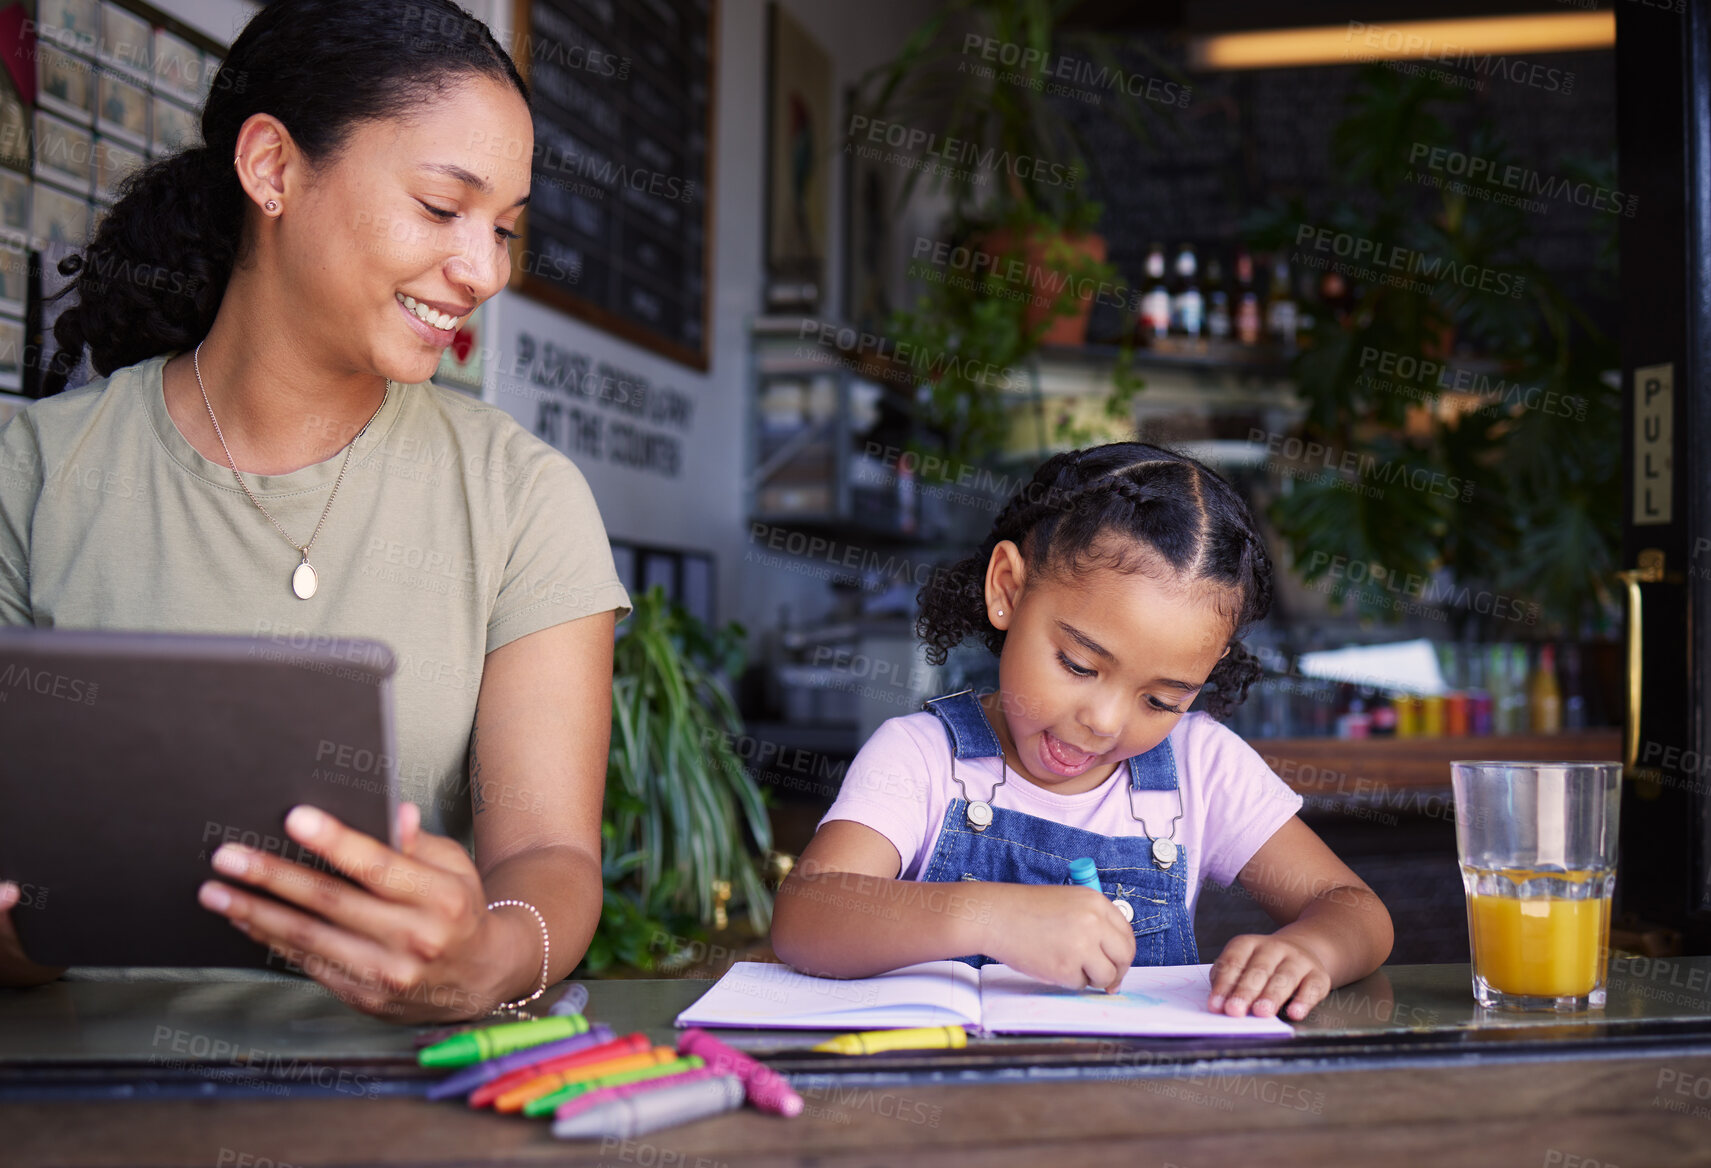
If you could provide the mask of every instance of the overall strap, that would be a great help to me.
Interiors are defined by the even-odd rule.
[[[1172,748],[1168,737],[1151,750],[1128,759],[1131,791],[1169,791],[1178,789],[1178,781]]]
[[[941,720],[951,741],[954,759],[996,757],[1003,755],[1001,743],[992,728],[973,690],[968,689],[926,700],[924,706]],[[1174,767],[1170,767],[1172,778],[1174,784]]]

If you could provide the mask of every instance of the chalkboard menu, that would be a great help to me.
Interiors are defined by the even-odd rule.
[[[514,56],[532,87],[535,142],[530,203],[522,220],[519,262],[514,265],[513,288],[699,371],[708,368],[709,202],[713,68],[711,40],[715,0],[518,0]]]

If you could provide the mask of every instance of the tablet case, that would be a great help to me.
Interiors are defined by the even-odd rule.
[[[209,859],[222,842],[232,841],[326,867],[284,833],[283,816],[297,803],[311,803],[357,829],[391,843],[397,793],[391,699],[392,652],[378,641],[326,638],[301,648],[249,637],[0,628],[0,877],[20,883],[24,894],[10,915],[29,958],[47,965],[134,965],[292,968],[197,902],[197,888],[215,874]]]

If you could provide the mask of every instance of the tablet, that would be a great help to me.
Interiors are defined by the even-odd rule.
[[[291,806],[311,803],[357,829],[391,843],[397,792],[391,693],[393,653],[376,640],[319,638],[301,648],[247,636],[0,628],[0,877],[19,883],[24,893],[10,915],[27,956],[45,965],[289,967],[197,901],[197,889],[216,874],[209,861],[220,843],[238,842],[301,862],[325,864],[288,837],[282,823]]]

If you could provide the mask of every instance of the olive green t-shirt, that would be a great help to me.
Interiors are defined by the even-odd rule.
[[[629,607],[595,502],[582,475],[565,456],[527,432],[502,410],[430,384],[396,386],[350,451],[350,465],[309,557],[320,578],[313,598],[297,599],[290,578],[302,557],[241,490],[229,466],[204,459],[179,432],[165,408],[160,355],[77,390],[33,403],[0,429],[0,624],[240,634],[296,649],[354,636],[385,642],[398,660],[393,687],[401,796],[420,805],[426,829],[470,842],[468,744],[486,653],[527,634],[584,616]],[[294,541],[305,542],[316,527],[344,460],[343,450],[326,461],[282,475],[244,475],[249,487]]]

